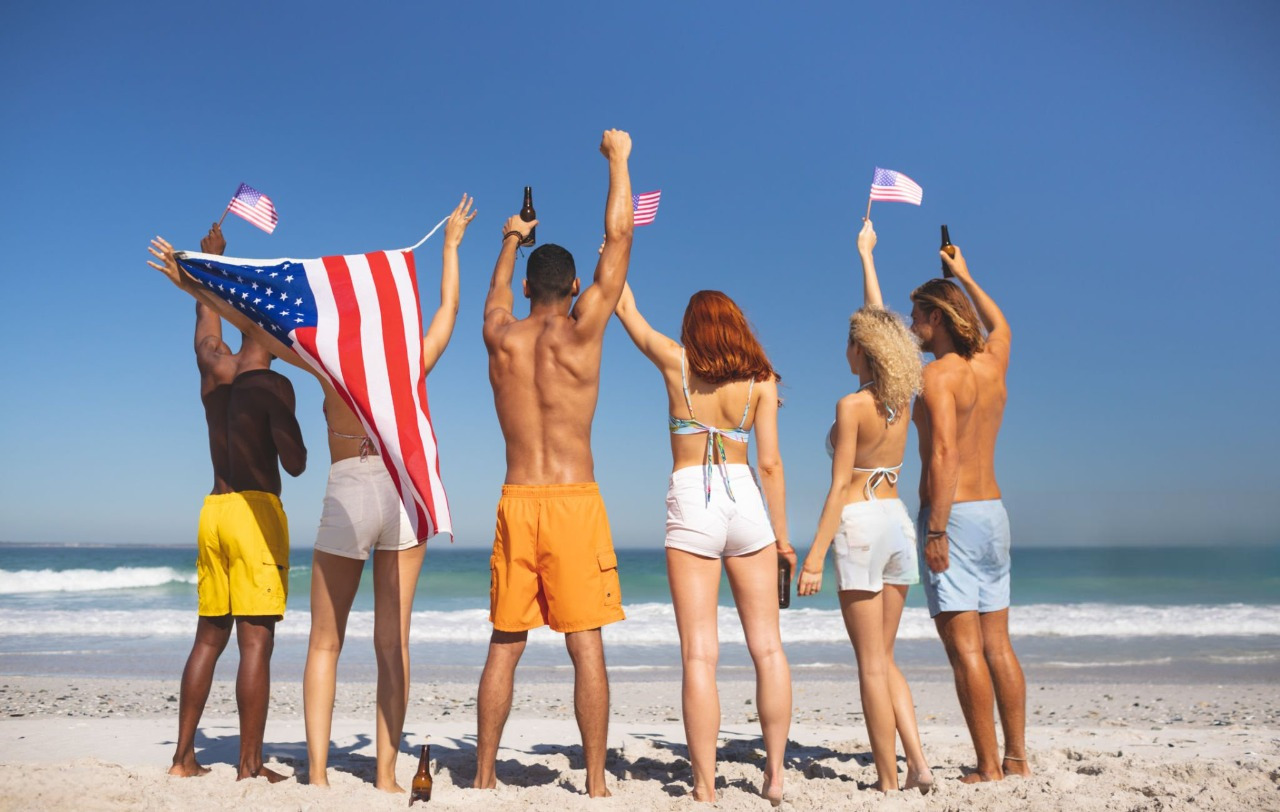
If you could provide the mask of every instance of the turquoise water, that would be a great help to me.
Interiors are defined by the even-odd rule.
[[[1280,675],[1280,555],[1268,547],[1014,549],[1012,632],[1028,662],[1061,667],[1140,666],[1156,674],[1191,657],[1194,669],[1244,664],[1255,674]],[[0,544],[0,673],[135,673],[147,667],[176,674],[189,647],[196,620],[195,548],[91,545],[41,546]],[[489,550],[434,544],[429,548],[417,592],[410,648],[416,662],[430,661],[433,668],[474,668],[482,663],[488,636]],[[678,645],[661,550],[618,550],[627,621],[605,628],[612,666],[635,669],[669,669],[678,665]],[[796,600],[782,615],[783,640],[797,668],[848,667],[853,661],[830,576],[822,595]],[[277,629],[276,661],[285,675],[299,670],[305,657],[311,550],[299,549],[291,557],[289,610]],[[941,671],[945,664],[919,588],[912,588],[899,633],[899,656],[905,663]],[[364,677],[372,674],[372,567],[367,567],[351,616],[344,662]],[[720,623],[724,663],[739,667],[747,663],[729,589],[722,585]],[[561,639],[544,629],[531,634],[527,661],[562,669],[565,661]]]

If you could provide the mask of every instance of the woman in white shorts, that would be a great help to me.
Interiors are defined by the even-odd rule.
[[[758,709],[767,753],[762,795],[777,803],[782,798],[783,758],[791,717],[790,670],[780,642],[777,579],[779,555],[796,562],[786,531],[784,478],[777,437],[778,377],[740,309],[724,293],[703,290],[692,296],[684,316],[680,344],[654,330],[637,310],[634,295],[628,285],[615,311],[635,344],[662,372],[668,393],[673,467],[667,498],[667,569],[681,646],[683,669],[683,715],[694,779],[693,798],[714,802],[716,746],[721,717],[716,683],[718,594],[723,560],[756,672]],[[747,443],[754,428],[760,483],[748,463]]]
[[[410,663],[408,645],[413,600],[426,548],[426,539],[418,540],[385,465],[358,418],[331,386],[317,375],[323,385],[331,464],[322,515],[314,546],[310,599],[311,627],[303,684],[303,696],[310,785],[328,786],[327,767],[338,662],[350,612],[367,559],[373,556],[374,644],[377,669],[376,724],[376,788],[390,792],[402,792],[394,774],[409,694]],[[423,337],[423,361],[428,374],[446,348],[455,323],[459,299],[458,247],[472,218],[471,201],[465,194],[445,225],[440,305]]]
[[[851,317],[846,355],[852,372],[860,379],[860,389],[838,401],[835,421],[828,435],[827,448],[832,457],[832,482],[813,542],[799,577],[798,594],[805,597],[820,592],[827,550],[833,546],[839,601],[858,664],[861,698],[881,791],[898,790],[894,729],[901,735],[907,762],[906,787],[928,792],[934,779],[922,753],[910,689],[893,659],[894,642],[909,585],[918,582],[914,527],[898,495],[897,482],[907,441],[911,399],[921,388],[922,364],[917,341],[899,316],[884,309],[872,257],[876,236],[870,220],[866,220],[857,239],[864,273],[864,306]]]

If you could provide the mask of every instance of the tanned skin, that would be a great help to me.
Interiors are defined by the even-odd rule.
[[[943,572],[949,567],[946,527],[953,503],[1001,498],[994,470],[995,447],[1007,398],[1006,377],[1010,354],[1011,330],[1000,309],[972,277],[958,247],[954,258],[943,252],[939,254],[969,296],[988,333],[984,348],[968,360],[959,355],[938,311],[926,314],[918,304],[912,308],[912,330],[921,338],[922,348],[936,357],[924,369],[924,390],[912,413],[919,437],[922,466],[920,502],[929,512],[924,558],[932,572]],[[976,751],[977,767],[962,780],[969,782],[1000,780],[1007,774],[1029,775],[1025,746],[1025,680],[1008,635],[1008,608],[993,612],[942,612],[934,620],[953,668],[958,696]],[[1005,743],[1004,756],[1001,760],[995,732],[994,712],[998,706]]]
[[[198,300],[195,345],[214,472],[213,495],[254,489],[280,495],[280,479],[276,459],[295,477],[305,469],[306,451],[294,413],[294,394],[289,380],[269,370],[271,355],[264,346],[245,336],[239,352],[234,354],[223,341],[221,319],[216,310]],[[209,773],[195,758],[194,738],[209,694],[216,663],[229,641],[234,619],[240,656],[236,690],[240,724],[240,754],[237,780],[261,776],[274,783],[286,778],[262,765],[262,747],[270,689],[269,661],[273,649],[275,617],[233,615],[218,617],[199,616],[195,641],[183,672],[180,692],[179,733],[169,774],[186,777]],[[202,252],[222,255],[226,244],[216,223],[201,241]],[[149,251],[160,260],[172,259],[171,247],[161,239]],[[148,261],[152,267],[165,271],[161,265]]]
[[[605,239],[592,284],[574,301],[579,285],[575,278],[570,295],[559,301],[531,301],[529,316],[520,320],[513,314],[512,280],[518,243],[537,224],[512,216],[503,227],[503,243],[486,300],[483,331],[497,416],[506,442],[507,484],[546,485],[595,481],[590,439],[591,427],[599,391],[599,375],[604,331],[625,286],[632,241],[633,220],[628,161],[631,137],[620,130],[607,130],[599,149],[608,161],[610,181],[605,214]],[[583,742],[589,796],[610,796],[604,777],[609,695],[601,635],[599,628],[564,635],[575,670],[575,711]],[[515,669],[526,644],[527,632],[504,632],[494,629],[479,689],[476,789],[496,787],[495,762],[499,742],[511,706]]]
[[[378,666],[376,713],[376,788],[389,792],[404,792],[395,779],[395,767],[408,699],[410,670],[408,641],[413,599],[426,548],[422,545],[405,551],[374,551],[374,644]],[[365,562],[317,551],[313,555],[311,594],[311,627],[303,689],[308,755],[308,782],[314,786],[328,786],[327,769],[337,664],[347,621]],[[171,245],[157,237],[152,252],[163,264],[149,263],[209,311],[215,311],[277,357],[316,376],[323,389],[331,464],[361,455],[362,449],[363,424],[332,386],[293,351],[244,314],[215,295],[180,269]],[[467,227],[476,215],[472,198],[464,194],[446,224],[442,254],[441,302],[423,337],[423,364],[428,375],[448,346],[459,307],[459,248]],[[367,447],[368,455],[378,457],[377,447]]]

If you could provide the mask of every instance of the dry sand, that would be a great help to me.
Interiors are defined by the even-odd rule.
[[[956,780],[973,757],[950,683],[922,681],[913,683],[926,753],[939,781],[934,794],[900,793],[886,798],[866,789],[875,779],[854,682],[810,679],[797,681],[784,808],[906,810],[1280,810],[1280,687],[1268,685],[1033,684],[1028,698],[1028,736],[1035,776],[970,787]],[[340,684],[328,790],[306,786],[305,741],[298,684],[277,684],[266,734],[268,763],[293,777],[281,784],[234,780],[238,741],[232,684],[216,682],[197,742],[199,757],[213,772],[199,779],[174,779],[166,775],[176,729],[176,681],[0,676],[0,809],[402,809],[408,800],[373,790],[372,685]],[[407,787],[417,762],[411,752],[430,737],[434,766],[436,808],[481,809],[631,810],[703,808],[687,797],[690,779],[676,681],[625,682],[615,677],[609,740],[612,800],[588,801],[568,683],[521,684],[499,756],[499,790],[467,790],[474,771],[474,684],[416,684],[413,690],[398,778]],[[719,770],[721,810],[769,809],[756,794],[763,755],[749,681],[721,682],[723,723]]]

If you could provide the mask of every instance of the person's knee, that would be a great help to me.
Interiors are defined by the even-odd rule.
[[[576,664],[598,660],[603,663],[603,644],[599,629],[580,632],[573,632],[565,634],[565,644],[571,658]]]
[[[408,639],[397,634],[375,634],[374,641],[375,656],[379,662],[385,663],[408,660]]]
[[[775,662],[780,658],[785,657],[780,638],[772,635],[764,640],[748,640],[748,649],[754,663],[758,666],[764,666]]]
[[[718,644],[715,640],[693,641],[682,647],[682,660],[686,668],[706,669],[714,672],[718,664]]]

